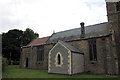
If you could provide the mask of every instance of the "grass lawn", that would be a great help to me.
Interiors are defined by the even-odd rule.
[[[98,75],[84,74],[77,75],[71,76],[63,75],[49,74],[48,74],[47,70],[32,70],[24,69],[20,69],[18,65],[17,66],[15,65],[12,65],[5,67],[5,72],[3,74],[3,78],[118,78],[114,76],[106,76]]]

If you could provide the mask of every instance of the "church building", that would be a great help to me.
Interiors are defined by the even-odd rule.
[[[48,73],[63,74],[71,75],[81,73],[103,74],[107,74],[114,75],[120,74],[120,2],[106,2],[108,22],[101,23],[87,26],[85,26],[85,22],[81,22],[80,24],[80,28],[76,28],[64,31],[54,33],[50,36],[36,39],[34,40],[26,46],[23,46],[21,54],[20,63],[20,67],[23,68],[31,69],[44,70],[48,70]]]
[[[84,59],[83,55],[85,55],[78,50],[78,49],[73,46],[71,46],[71,45],[67,43],[62,41],[58,41],[54,47],[49,51],[49,57],[48,68],[48,72],[51,73],[67,74],[72,75],[72,74],[83,73],[84,71]]]

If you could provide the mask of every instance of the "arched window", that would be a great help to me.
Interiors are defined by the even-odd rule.
[[[61,53],[59,51],[56,55],[55,60],[55,64],[57,67],[61,67],[63,64],[63,58]]]
[[[87,42],[89,42],[89,53],[90,61],[97,61],[97,50],[96,39],[91,39]]]
[[[58,65],[62,64],[61,63],[61,58],[59,53],[57,59]]]
[[[26,68],[28,68],[28,58],[26,58]]]
[[[44,46],[38,46],[37,49],[37,61],[44,61]]]

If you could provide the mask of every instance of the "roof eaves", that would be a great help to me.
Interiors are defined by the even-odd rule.
[[[98,25],[105,24],[109,22],[102,22],[104,23],[99,23],[91,25],[85,26],[86,27],[90,27]]]
[[[61,43],[65,46],[71,51],[75,52],[80,53],[80,51],[78,49],[71,45],[63,41],[59,40],[60,41],[57,41]]]
[[[83,38],[70,40],[66,40],[66,42],[76,41],[81,40],[85,40],[94,38],[107,37],[113,34],[105,34],[107,35],[102,35],[91,37]],[[56,42],[51,42],[49,43],[45,43],[46,45],[58,43]]]
[[[83,38],[71,40],[67,40],[67,42],[73,41],[84,40],[95,38],[107,37],[113,34],[105,34],[107,35],[102,35],[90,37]]]
[[[84,53],[80,52],[71,51],[78,54],[83,54],[84,56]]]
[[[27,48],[32,46],[22,46],[22,48]]]

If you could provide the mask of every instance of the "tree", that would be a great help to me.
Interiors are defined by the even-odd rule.
[[[23,35],[24,33],[23,38],[23,45],[25,46],[32,41],[32,40],[37,38],[38,37],[39,37],[38,33],[34,33],[34,31],[32,29],[28,28],[24,31]]]
[[[15,30],[10,30],[6,33],[3,33],[2,36],[2,46],[3,56],[7,57],[8,59],[17,60],[19,59],[20,53],[21,37],[23,33],[23,31],[21,30],[13,29]],[[12,57],[10,57],[11,54]]]
[[[12,59],[10,60],[19,60],[20,58],[21,47],[24,46],[25,46],[34,39],[38,37],[39,36],[36,32],[35,34],[34,31],[28,28],[27,27],[26,31],[24,31],[16,29],[10,30],[6,33],[3,33],[2,36],[2,50],[3,56],[7,58],[8,60]]]

